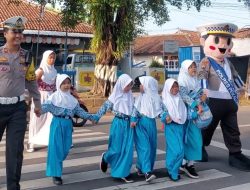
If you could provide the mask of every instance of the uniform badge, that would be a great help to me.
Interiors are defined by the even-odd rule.
[[[5,73],[10,72],[10,66],[8,65],[0,65],[0,73]]]
[[[17,28],[19,28],[23,27],[23,23],[22,18],[18,18],[15,24]]]

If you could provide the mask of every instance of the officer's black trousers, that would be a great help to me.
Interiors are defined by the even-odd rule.
[[[19,180],[20,182],[22,164],[23,158],[24,140],[25,132],[27,126],[26,119],[26,107],[25,100],[16,104],[12,104],[6,105],[0,104],[0,141],[6,128],[6,163],[7,185],[7,190],[20,190]]]
[[[204,130],[202,130],[203,142],[203,146],[208,146],[211,142],[212,137],[216,128],[220,121],[220,124],[222,131],[225,144],[229,151],[229,153],[236,153],[241,152],[241,147],[240,134],[238,126],[237,117],[238,106],[236,105],[232,99],[226,100],[228,99],[221,99],[209,98],[208,104],[211,111],[213,115],[213,119],[211,124]]]

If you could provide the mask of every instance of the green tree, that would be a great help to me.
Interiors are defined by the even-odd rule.
[[[142,32],[142,28],[146,20],[152,17],[157,25],[161,25],[169,20],[169,11],[168,7],[171,5],[179,8],[180,9],[184,7],[188,9],[194,6],[199,12],[202,6],[210,6],[210,0],[46,0],[36,0],[40,3],[49,2],[54,4],[57,2],[63,3],[62,10],[62,25],[67,27],[74,28],[78,22],[87,22],[93,25],[94,29],[94,36],[91,43],[91,49],[95,52],[96,56],[95,76],[96,78],[92,92],[96,94],[101,94],[105,96],[109,95],[117,78],[116,74],[117,70],[117,65],[124,52],[128,49],[129,43],[133,41],[134,38],[137,34]]]
[[[199,12],[202,6],[210,6],[210,0],[65,0],[62,12],[65,24],[69,18],[71,26],[73,28],[77,22],[82,21],[88,22],[94,26],[94,38],[92,39],[91,48],[96,53],[95,82],[92,92],[96,94],[101,94],[105,96],[109,95],[116,81],[117,65],[124,52],[128,49],[129,43],[132,42],[137,33],[142,32],[142,28],[145,21],[151,17],[153,18],[157,24],[161,25],[169,20],[169,12],[168,8],[171,4],[181,9],[184,5],[188,9],[195,6]]]

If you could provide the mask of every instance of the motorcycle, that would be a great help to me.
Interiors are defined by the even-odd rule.
[[[72,85],[71,89],[71,93],[78,101],[80,106],[84,111],[88,112],[88,110],[84,103],[80,98],[75,88]],[[86,119],[83,119],[79,117],[76,115],[74,115],[73,119],[72,117],[73,126],[76,127],[83,127],[87,121]]]
[[[76,115],[74,115],[73,119],[72,117],[73,127],[82,127],[86,124],[87,120],[81,118]],[[88,112],[88,110],[84,103],[80,98],[75,88],[72,85],[71,89],[71,93],[78,101],[80,106],[84,111]],[[29,123],[30,115],[31,99],[29,95],[29,94],[28,90],[25,90],[25,99],[27,106],[27,123]]]

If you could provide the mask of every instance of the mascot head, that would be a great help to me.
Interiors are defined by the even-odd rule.
[[[233,33],[238,29],[236,25],[229,23],[219,23],[215,24],[211,24],[203,25],[197,28],[201,35],[200,41],[202,46],[203,46],[205,55],[214,59],[219,62],[223,61],[223,60],[228,54],[231,50],[233,45],[232,39],[233,37]]]

